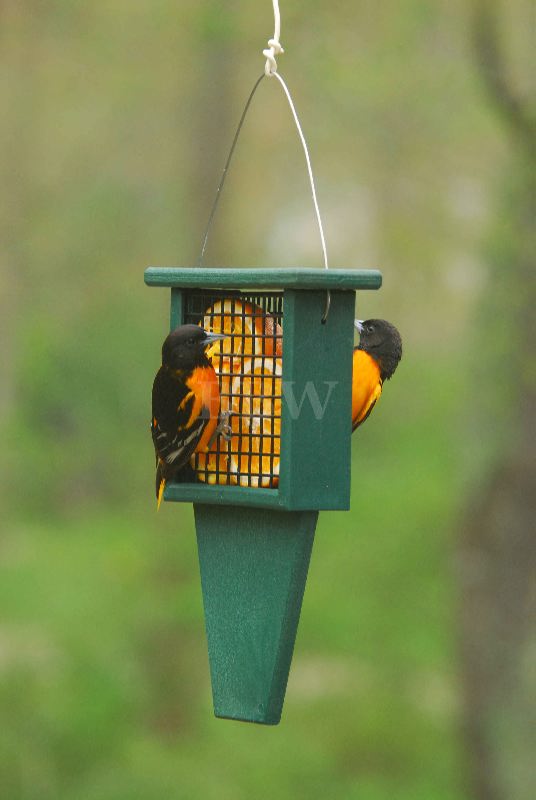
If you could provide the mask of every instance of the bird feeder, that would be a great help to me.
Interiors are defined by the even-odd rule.
[[[273,345],[252,358],[278,360],[270,387],[256,394],[271,397],[269,418],[274,416],[274,394],[279,405],[280,426],[274,426],[272,418],[262,430],[271,442],[267,458],[259,457],[258,445],[251,454],[243,450],[233,455],[233,441],[217,443],[217,455],[231,453],[222,463],[234,465],[234,473],[190,477],[184,482],[169,483],[164,491],[165,502],[193,502],[194,510],[215,716],[266,724],[277,724],[280,720],[319,510],[349,510],[350,497],[351,392],[355,299],[356,290],[380,288],[382,275],[376,270],[181,268],[150,267],[144,272],[147,286],[171,288],[170,329],[186,323],[206,324],[207,309],[221,309],[224,300],[242,310],[254,307],[273,320],[272,331],[262,336],[273,336]],[[244,359],[239,336],[231,337],[225,357]],[[252,382],[244,378],[244,367],[239,367],[240,404]],[[219,374],[221,399],[234,392],[232,382],[223,383]],[[322,323],[327,290],[331,299],[330,313]],[[278,470],[274,478],[274,453],[278,453]]]

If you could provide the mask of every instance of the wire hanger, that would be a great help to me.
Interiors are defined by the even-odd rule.
[[[268,47],[262,51],[266,59],[264,71],[256,81],[247,100],[238,124],[216,193],[203,238],[198,264],[201,268],[213,221],[219,202],[228,171],[245,118],[258,87],[265,77],[275,77],[279,82],[284,92],[290,107],[304,152],[314,207],[319,230],[325,270],[329,268],[327,252],[322,222],[317,197],[311,162],[307,145],[297,113],[289,90],[283,78],[277,71],[276,55],[285,53],[280,43],[281,20],[278,0],[272,0],[274,15],[274,36],[268,40]],[[322,325],[326,322],[329,314],[331,299],[330,291],[327,289],[325,309],[321,319]]]

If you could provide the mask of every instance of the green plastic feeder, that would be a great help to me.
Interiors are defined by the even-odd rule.
[[[224,297],[258,305],[278,318],[282,327],[282,383],[279,481],[276,488],[236,485],[211,485],[201,482],[172,483],[165,488],[164,501],[193,502],[195,518],[215,716],[266,724],[277,724],[280,720],[319,510],[349,510],[350,495],[351,393],[355,292],[360,289],[379,289],[382,275],[376,270],[334,270],[269,268],[257,269],[150,267],[145,272],[146,285],[171,288],[171,330],[182,323],[203,321],[203,310]],[[326,322],[322,323],[328,289],[331,295],[331,306]]]

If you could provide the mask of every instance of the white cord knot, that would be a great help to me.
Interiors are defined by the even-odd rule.
[[[277,72],[277,65],[275,56],[285,52],[279,41],[274,38],[268,39],[268,49],[263,49],[263,54],[266,58],[265,71],[265,75],[269,77],[273,75]]]

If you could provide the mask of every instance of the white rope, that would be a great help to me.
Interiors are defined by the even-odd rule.
[[[263,49],[263,54],[266,58],[265,71],[265,75],[268,77],[275,75],[277,71],[277,65],[275,56],[285,52],[279,41],[280,37],[280,14],[278,0],[272,0],[273,4],[274,18],[274,37],[268,40],[268,49]]]

